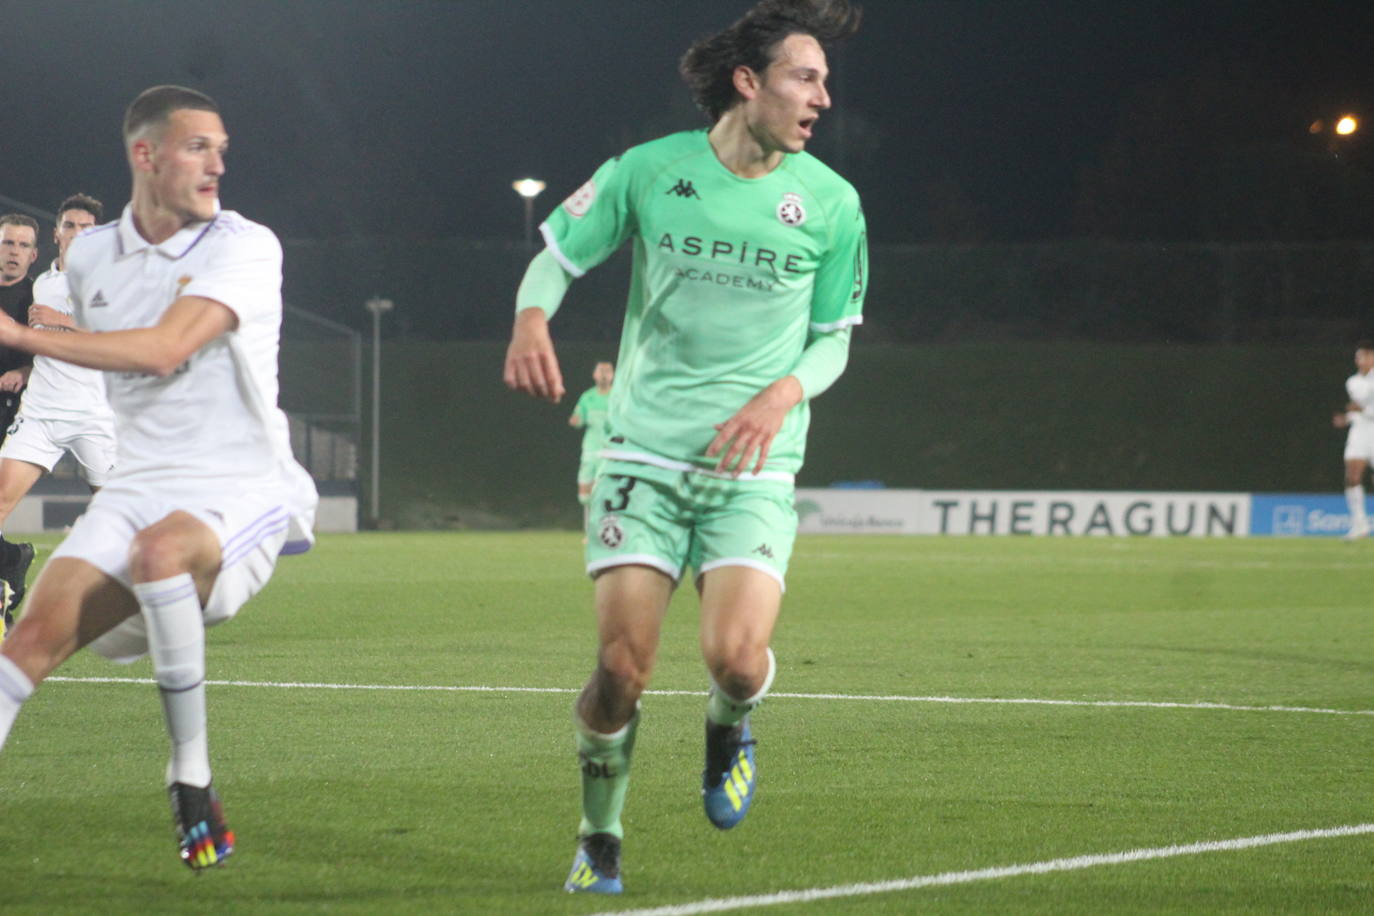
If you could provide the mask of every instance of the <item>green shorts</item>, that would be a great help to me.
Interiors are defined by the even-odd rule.
[[[648,565],[678,580],[689,565],[700,575],[716,567],[747,566],[767,573],[783,587],[798,524],[794,504],[794,485],[790,482],[767,480],[741,481],[623,461],[608,460],[594,484],[588,521],[586,558],[589,575],[620,565]]]

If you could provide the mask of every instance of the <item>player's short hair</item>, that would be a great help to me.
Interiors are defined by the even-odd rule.
[[[220,113],[217,104],[208,96],[195,90],[175,85],[162,85],[146,89],[136,97],[126,110],[123,123],[123,135],[126,145],[151,128],[160,129],[165,127],[172,113],[179,110],[199,110]]]
[[[61,215],[70,210],[81,210],[90,214],[98,224],[101,220],[103,215],[103,206],[101,202],[90,196],[82,193],[76,193],[64,199],[59,205],[56,212],[60,221]]]
[[[1361,339],[1356,342],[1355,348],[1357,351],[1362,350],[1374,350],[1374,339],[1367,339]]]
[[[37,238],[39,230],[39,225],[36,219],[25,214],[13,212],[0,215],[0,228],[6,225],[25,226],[31,228]]]
[[[792,34],[810,35],[824,46],[848,37],[858,30],[862,11],[847,0],[761,0],[740,19],[723,31],[696,41],[680,59],[679,72],[688,85],[695,103],[714,123],[740,99],[732,83],[736,67],[745,66],[762,75],[774,59],[778,45]]]

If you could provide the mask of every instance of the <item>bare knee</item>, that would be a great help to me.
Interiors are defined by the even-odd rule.
[[[137,582],[156,581],[188,572],[190,568],[188,552],[183,541],[169,533],[152,529],[145,529],[134,536],[129,553],[131,577]]]
[[[762,688],[767,678],[769,664],[766,644],[757,644],[751,641],[729,642],[706,647],[704,659],[713,681],[729,696],[736,699],[745,699],[754,695]]]
[[[597,677],[602,683],[602,689],[615,695],[618,699],[632,703],[638,700],[647,686],[652,673],[654,659],[652,650],[634,646],[627,640],[616,640],[602,647],[598,657]]]

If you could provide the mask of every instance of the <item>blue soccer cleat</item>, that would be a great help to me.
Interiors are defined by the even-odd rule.
[[[223,864],[234,849],[234,834],[225,825],[220,800],[212,787],[201,788],[174,782],[168,789],[177,835],[180,859],[194,871]]]
[[[743,820],[749,809],[756,791],[758,772],[755,756],[755,744],[746,718],[737,725],[730,727],[716,725],[708,720],[706,726],[706,767],[703,773],[702,795],[706,816],[715,827],[724,830],[732,828]]]
[[[618,894],[623,890],[620,874],[621,840],[610,833],[594,833],[580,838],[578,850],[564,888],[568,893],[585,893]]]

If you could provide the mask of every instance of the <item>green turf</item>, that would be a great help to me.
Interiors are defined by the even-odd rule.
[[[559,889],[573,852],[578,793],[569,715],[572,692],[422,692],[217,685],[209,691],[212,758],[239,849],[227,866],[196,878],[177,862],[161,779],[166,750],[156,693],[147,685],[50,682],[26,706],[0,759],[0,912],[9,913],[588,913],[883,880],[1374,821],[1374,714],[774,697],[755,718],[763,776],[757,804],[745,824],[723,835],[706,824],[698,799],[702,698],[647,696],[626,820],[625,895],[618,899],[567,897]],[[775,646],[781,664],[775,692],[887,696],[1177,702],[1374,711],[1374,614],[1367,596],[1373,546],[1328,541],[809,537],[800,540]],[[594,654],[590,597],[574,533],[333,535],[306,556],[284,560],[266,593],[208,639],[211,678],[257,682],[577,688]],[[767,913],[1369,912],[1373,835],[773,907]],[[654,689],[701,690],[693,595],[681,593],[668,620]],[[82,653],[60,675],[149,677],[147,663],[121,669]]]

